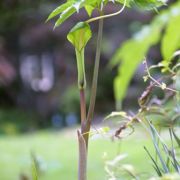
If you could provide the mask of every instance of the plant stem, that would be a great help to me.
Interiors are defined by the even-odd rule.
[[[93,117],[95,105],[96,95],[97,90],[98,74],[99,70],[100,56],[102,40],[103,30],[103,19],[100,19],[99,22],[98,36],[97,41],[97,45],[95,61],[94,71],[93,76],[91,92],[91,95],[89,108],[86,123],[84,129],[83,127],[83,132],[82,132],[86,143],[86,147],[88,147],[88,142],[89,134],[91,123]]]
[[[118,15],[122,12],[123,12],[124,9],[126,5],[126,1],[128,0],[124,0],[124,2],[122,8],[118,11],[117,12],[105,15],[103,15],[96,17],[90,19],[85,22],[89,23],[99,20],[112,17]]]
[[[85,95],[84,88],[80,89],[80,97],[81,117],[81,132],[82,133],[78,132],[79,148],[79,165],[78,180],[86,180],[87,178],[87,162],[88,146],[89,132],[94,111],[96,97],[97,85],[99,68],[100,56],[102,39],[103,29],[103,19],[100,19],[99,21],[99,25],[97,42],[97,46],[96,53],[94,70],[93,77],[90,102],[87,118],[86,120],[86,110]]]
[[[78,84],[80,95],[80,102],[81,120],[81,132],[78,131],[79,152],[79,159],[78,164],[79,162],[78,169],[78,180],[86,180],[87,178],[87,154],[86,143],[84,138],[82,134],[83,128],[86,121],[86,100],[85,96],[86,80],[85,75],[84,58],[84,49],[83,52],[79,54],[78,50],[77,52],[76,50],[76,55],[78,59]]]
[[[78,169],[78,180],[86,180],[87,178],[87,153],[86,144],[84,138],[80,132],[78,130],[77,132],[78,136],[79,150],[79,154]]]
[[[83,125],[86,120],[86,104],[85,93],[85,89],[80,89],[80,104],[81,118],[81,125],[84,126]],[[81,132],[83,128],[83,126],[82,128],[81,126]]]

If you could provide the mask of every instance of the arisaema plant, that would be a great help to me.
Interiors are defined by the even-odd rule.
[[[87,20],[83,22],[78,22],[70,31],[67,35],[67,38],[74,47],[76,56],[77,67],[78,77],[78,86],[80,94],[80,99],[81,121],[81,131],[77,130],[79,145],[79,167],[78,180],[87,180],[87,154],[88,148],[89,132],[91,127],[91,123],[93,118],[96,96],[97,87],[100,56],[103,30],[103,20],[120,14],[124,9],[126,7],[130,8],[134,6],[134,7],[138,7],[144,10],[152,10],[166,3],[164,0],[68,0],[62,4],[55,9],[49,16],[47,20],[54,18],[58,17],[57,18],[54,28],[58,27],[74,14],[79,12],[81,9],[85,9],[87,13]],[[96,52],[94,68],[91,91],[90,102],[88,109],[88,112],[86,112],[87,107],[86,106],[85,98],[86,86],[86,74],[85,67],[86,63],[85,58],[85,49],[86,45],[90,39],[93,34],[91,30],[90,23],[94,22],[99,21],[99,27],[98,31]],[[119,6],[119,11],[109,14],[105,14],[104,9],[109,3],[114,3],[114,5]],[[96,9],[100,14],[96,17],[92,17],[92,13]]]

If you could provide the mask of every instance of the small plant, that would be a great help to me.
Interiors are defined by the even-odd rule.
[[[35,153],[33,152],[31,152],[31,160],[30,169],[31,167],[30,173],[31,171],[30,175],[28,175],[25,173],[21,173],[20,176],[20,180],[31,180],[29,179],[34,180],[38,180],[40,176],[41,176],[43,171],[42,172],[41,163],[38,159]]]
[[[179,74],[180,70],[179,59],[179,51],[174,53],[177,62],[168,66],[168,70],[165,75],[161,75],[160,79],[155,79],[151,73],[152,69],[156,68],[165,67],[160,64],[149,67],[146,60],[144,62],[147,74],[144,76],[144,80],[146,81],[150,80],[150,83],[141,96],[138,101],[140,107],[137,113],[135,114],[131,112],[127,113],[122,111],[120,112],[114,112],[109,115],[106,119],[111,119],[115,117],[119,117],[121,125],[116,131],[114,136],[118,138],[122,138],[122,133],[124,130],[129,128],[134,129],[133,125],[138,122],[142,125],[149,134],[151,138],[155,153],[150,152],[147,147],[143,147],[152,161],[152,165],[158,177],[154,177],[154,179],[164,179],[168,178],[173,180],[180,179],[180,165],[179,160],[180,140],[178,136],[180,117],[180,87],[179,81],[180,77]],[[164,98],[158,98],[155,94],[154,88],[155,89],[159,88],[164,94]],[[161,134],[161,130],[166,129],[166,142]],[[136,175],[134,179],[140,179],[140,176]],[[169,138],[167,138],[167,128],[169,132]],[[115,179],[119,179],[115,175]]]
[[[85,180],[87,175],[86,176],[87,166],[87,156],[88,148],[89,134],[93,117],[95,105],[97,86],[98,80],[98,76],[100,57],[102,39],[103,29],[103,19],[112,17],[119,14],[123,11],[126,6],[129,7],[135,6],[144,9],[157,9],[155,8],[164,4],[164,0],[149,0],[151,1],[144,0],[138,1],[140,0],[68,0],[63,4],[58,7],[49,15],[48,20],[49,20],[59,15],[59,17],[56,22],[54,28],[58,27],[68,19],[72,15],[77,12],[78,13],[80,9],[84,8],[89,16],[90,17],[87,21],[77,23],[71,30],[68,34],[67,38],[72,45],[74,46],[75,50],[77,64],[78,80],[78,85],[80,96],[81,123],[81,131],[77,130],[79,145],[79,180]],[[88,112],[86,112],[86,103],[85,99],[86,85],[85,60],[85,48],[93,33],[92,32],[90,27],[90,23],[99,20],[99,26],[97,40],[97,44],[95,61],[91,92],[90,101]],[[121,4],[123,5],[118,12],[110,14],[104,15],[104,7],[112,2],[117,5]],[[96,10],[99,12],[99,16],[95,17],[91,17],[94,10]]]
[[[137,113],[129,112],[129,113],[121,111],[117,112],[113,112],[105,119],[119,118],[120,122],[119,129],[116,130],[114,136],[118,138],[122,138],[123,131],[129,129],[132,133],[134,130],[133,124],[137,122],[141,123],[148,133],[150,134],[154,148],[155,154],[150,151],[146,146],[144,148],[151,160],[158,177],[153,176],[151,179],[156,180],[161,180],[168,179],[173,180],[180,179],[179,148],[180,139],[179,138],[180,106],[180,69],[179,58],[180,52],[179,39],[180,35],[179,31],[180,25],[180,5],[179,1],[175,1],[169,8],[160,12],[149,25],[146,25],[130,39],[124,43],[117,50],[110,62],[110,66],[112,67],[119,64],[118,73],[114,81],[114,90],[117,104],[117,108],[121,108],[122,101],[125,97],[127,88],[134,73],[137,67],[147,54],[150,47],[160,42],[161,44],[161,52],[163,59],[160,63],[149,67],[146,58],[143,63],[145,66],[146,74],[143,78],[145,82],[150,81],[149,85],[142,94],[138,101],[140,107]],[[165,128],[169,130],[169,139],[166,143],[160,131]],[[155,69],[161,70],[162,73],[158,79],[153,77],[152,72]],[[157,88],[161,90],[161,96],[163,93],[163,98],[158,98],[155,92],[156,92]],[[137,175],[133,179],[141,179],[142,177]],[[113,175],[113,170],[107,173]],[[119,179],[119,176],[114,176],[114,179]],[[132,49],[131,53],[128,49]],[[131,68],[129,65],[131,62]],[[166,138],[167,140],[167,133]]]

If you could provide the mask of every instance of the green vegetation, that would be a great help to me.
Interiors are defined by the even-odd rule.
[[[118,74],[115,79],[114,84],[114,92],[118,110],[122,111],[113,112],[105,118],[106,127],[97,128],[91,125],[94,117],[100,63],[103,34],[104,20],[120,14],[127,8],[137,7],[143,10],[154,10],[158,12],[157,8],[165,4],[166,0],[67,0],[56,8],[48,17],[47,21],[56,18],[54,29],[63,24],[73,15],[83,9],[87,14],[87,19],[77,23],[68,33],[66,31],[68,41],[73,45],[75,57],[77,65],[77,81],[79,93],[79,100],[74,99],[73,109],[79,101],[80,107],[80,119],[81,123],[77,130],[69,129],[60,132],[50,131],[34,132],[32,121],[33,117],[20,111],[10,113],[9,109],[6,111],[0,110],[0,117],[5,125],[0,128],[0,133],[9,135],[0,137],[0,179],[8,180],[14,179],[53,180],[60,179],[69,180],[73,179],[84,180],[101,180],[147,179],[154,177],[157,180],[162,180],[168,175],[179,177],[180,172],[179,155],[179,151],[180,141],[178,131],[180,116],[180,51],[178,50],[180,47],[180,2],[171,3],[171,6],[162,8],[158,14],[156,14],[150,24],[142,27],[140,31],[118,48],[110,63],[111,68],[118,65]],[[123,111],[121,105],[132,77],[139,64],[143,61],[145,72],[143,79],[148,85],[138,100],[139,107],[137,111]],[[86,70],[87,66],[86,55],[86,48],[87,44],[95,34],[91,25],[98,20],[98,28],[96,49],[94,67],[91,78],[87,79],[87,75]],[[150,64],[145,57],[152,46],[160,44],[162,58],[157,65],[148,65]],[[104,10],[111,2],[120,9],[116,12],[106,14]],[[67,102],[68,98],[74,97],[75,91],[72,89],[66,93],[63,100]],[[58,115],[52,120],[58,124],[62,120]],[[70,105],[66,107],[66,103],[62,102],[64,106],[64,112],[71,109]],[[39,102],[40,111],[46,111],[45,107],[41,109],[44,105]],[[10,123],[17,118],[17,127]],[[21,135],[16,134],[20,131],[28,132],[27,134]],[[29,129],[24,129],[24,123],[29,125]],[[89,97],[89,102],[86,101],[88,93]],[[177,180],[173,177],[169,180]],[[158,72],[156,77],[154,72]],[[87,88],[91,86],[91,91]]]
[[[154,16],[154,18],[151,23],[143,26],[140,31],[134,34],[132,38],[126,41],[117,49],[112,58],[109,64],[111,68],[118,65],[118,74],[114,81],[114,92],[117,103],[117,108],[121,107],[122,100],[125,98],[129,84],[136,70],[139,65],[147,55],[151,47],[156,46],[154,45],[160,44],[161,46],[162,62],[161,66],[167,70],[170,62],[173,58],[174,52],[180,48],[180,2],[175,2],[165,10],[161,10],[158,14]],[[131,64],[131,66],[128,65]]]
[[[97,89],[99,68],[100,62],[101,48],[103,32],[103,20],[117,15],[121,14],[126,6],[131,7],[134,5],[142,8],[143,9],[155,9],[160,6],[165,4],[163,0],[152,0],[147,2],[146,0],[128,0],[130,1],[124,0],[125,1],[117,0],[113,1],[109,0],[70,0],[65,2],[55,9],[48,17],[47,21],[59,15],[59,17],[56,21],[54,28],[58,27],[68,19],[72,15],[77,12],[78,13],[80,9],[84,8],[87,13],[90,17],[89,19],[83,22],[78,22],[71,30],[67,36],[68,39],[74,47],[76,56],[78,77],[78,85],[80,96],[81,125],[81,130],[77,131],[79,146],[79,157],[78,180],[87,180],[87,166],[88,148],[89,134],[91,127],[91,123],[93,119],[94,112],[95,106]],[[90,101],[87,114],[86,111],[86,83],[85,58],[84,51],[87,43],[90,39],[93,34],[91,28],[89,24],[98,20],[99,22],[97,40],[95,60],[94,67],[94,71],[92,77],[92,85],[91,90]],[[114,13],[104,15],[104,7],[111,2],[119,5],[119,3],[123,5],[120,10]],[[92,16],[92,12],[95,10],[98,10],[98,15],[95,17]]]
[[[0,130],[0,134],[7,134],[11,135],[20,133],[21,132],[25,132],[30,131],[37,128],[37,118],[35,113],[33,114],[30,112],[26,112],[26,114],[23,110],[15,108],[14,109],[6,108],[0,110],[0,125],[1,123]]]
[[[0,162],[0,169],[1,179],[8,180],[13,179],[17,179],[22,174],[30,176],[31,170],[30,163],[31,165],[31,157],[30,152],[32,152],[36,155],[39,160],[42,173],[39,179],[45,180],[54,179],[52,180],[65,179],[77,179],[77,142],[75,136],[76,133],[74,129],[68,129],[61,132],[41,132],[33,134],[26,135],[8,136],[2,136],[0,139],[0,147],[1,151]],[[137,172],[152,172],[151,163],[143,147],[145,144],[148,148],[152,146],[151,145],[149,140],[147,134],[139,133],[135,133],[134,135],[130,136],[123,140],[113,142],[106,138],[90,139],[89,154],[88,168],[88,172],[89,180],[93,179],[94,180],[107,179],[106,174],[104,169],[104,165],[106,160],[111,160],[119,154],[128,154],[127,158],[121,162],[124,163],[133,164],[136,168]]]

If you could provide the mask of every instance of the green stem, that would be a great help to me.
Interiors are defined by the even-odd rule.
[[[112,17],[118,15],[122,12],[123,12],[124,9],[126,5],[126,1],[128,0],[124,0],[124,2],[122,8],[118,11],[117,12],[105,15],[103,15],[96,17],[90,19],[85,22],[89,23],[99,20]]]
[[[81,132],[78,131],[79,152],[79,159],[78,164],[79,162],[78,173],[78,180],[86,180],[87,178],[87,156],[86,143],[82,134],[83,128],[86,121],[86,107],[85,94],[86,82],[85,73],[84,56],[84,49],[80,51],[76,50],[76,54],[78,73],[78,84],[80,95],[80,102],[81,120]]]
[[[84,64],[80,63],[85,61],[78,62],[78,68],[81,69],[82,67],[82,71],[78,71],[78,81],[80,92],[81,113],[81,134],[80,132],[78,133],[79,145],[79,175],[78,179],[81,180],[86,180],[87,178],[87,156],[89,133],[90,128],[91,124],[91,121],[93,117],[94,110],[96,97],[97,85],[99,68],[100,56],[102,39],[103,29],[103,19],[100,19],[99,24],[98,37],[97,42],[97,46],[96,53],[94,70],[93,77],[92,85],[90,102],[88,114],[86,120],[86,113],[85,96],[84,92],[85,86],[84,82],[82,85],[82,77],[84,77],[83,79],[85,80],[85,76],[84,65]],[[79,60],[80,55],[78,51],[76,51],[77,60],[78,58]],[[83,76],[82,73],[82,72],[84,72]],[[83,55],[83,59],[84,61],[84,57]]]
[[[97,47],[96,52],[95,63],[93,77],[91,92],[90,104],[89,107],[86,123],[84,128],[83,129],[83,133],[82,131],[86,144],[86,146],[88,146],[88,142],[89,134],[91,123],[93,117],[95,105],[96,95],[97,90],[98,74],[99,70],[100,56],[102,40],[103,30],[103,19],[100,19],[99,22],[99,26],[97,42]]]

